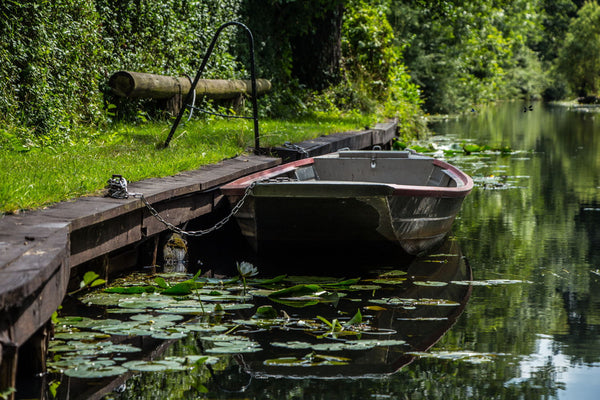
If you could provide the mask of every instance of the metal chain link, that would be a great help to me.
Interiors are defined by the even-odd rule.
[[[228,215],[211,227],[205,230],[187,231],[180,228],[165,220],[153,206],[149,202],[142,193],[132,193],[127,191],[127,181],[121,175],[114,175],[108,182],[108,196],[119,199],[126,199],[129,197],[139,197],[154,217],[172,231],[184,236],[200,237],[211,233],[223,227],[242,207],[245,201],[256,184],[263,181],[254,181],[246,188],[242,197],[236,204]]]

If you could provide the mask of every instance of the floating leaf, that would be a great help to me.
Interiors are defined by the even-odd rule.
[[[407,272],[402,270],[392,270],[379,275],[380,278],[386,278],[397,277],[407,275]]]
[[[168,287],[168,286],[164,278],[160,277],[156,277],[154,280],[157,285],[161,288],[163,289],[167,289]]]
[[[373,283],[381,284],[396,285],[400,285],[405,283],[407,279],[406,277],[402,278],[398,277],[388,277],[390,278],[385,278],[377,279],[373,280]]]
[[[155,323],[160,321],[169,322],[181,321],[184,317],[180,315],[168,314],[160,315],[140,314],[130,316],[131,320],[143,322],[151,322]]]
[[[130,286],[128,287],[116,287],[104,288],[104,292],[108,293],[127,294],[132,294],[151,293],[155,292],[156,288],[149,286]]]
[[[225,325],[213,325],[206,323],[186,323],[188,324],[180,325],[181,329],[182,328],[189,331],[199,332],[212,333],[219,333],[227,331],[229,327]]]
[[[132,361],[122,364],[123,367],[133,371],[148,372],[152,372],[172,370],[183,370],[187,368],[180,363],[175,361],[170,360],[148,361],[143,361]]]
[[[432,281],[414,281],[413,284],[419,286],[438,287],[440,287],[448,285],[448,282]]]
[[[454,301],[443,299],[434,299],[424,298],[420,299],[404,298],[381,298],[379,299],[374,299],[368,300],[372,303],[391,305],[403,306],[403,307],[420,305],[418,306],[456,306],[461,304]]]
[[[377,306],[365,306],[364,309],[374,311],[383,311],[388,309],[383,307]]]
[[[376,290],[381,289],[381,286],[375,285],[350,285],[349,288],[351,290],[367,290],[371,291],[372,290]]]
[[[78,366],[74,368],[68,369],[64,371],[64,374],[70,377],[77,378],[86,378],[90,379],[121,375],[127,372],[127,369],[121,366],[111,365],[106,365],[95,363],[89,363],[87,364]]]
[[[470,286],[468,285],[477,286],[491,286],[500,285],[513,284],[528,283],[532,283],[529,281],[518,280],[502,279],[493,279],[491,280],[479,280],[475,281],[471,280],[461,281],[451,281],[452,284],[463,285]]]
[[[269,294],[268,297],[273,298],[286,298],[303,296],[323,292],[323,288],[318,285],[314,284],[300,284],[287,288],[276,291]]]
[[[167,295],[184,295],[191,294],[193,290],[195,287],[194,285],[188,282],[182,282],[177,284],[162,291],[162,294]]]
[[[263,319],[273,319],[277,317],[277,311],[271,306],[266,305],[268,306],[259,306],[255,314],[252,318]]]
[[[177,330],[175,331],[162,331],[156,332],[151,335],[152,338],[157,339],[168,340],[177,339],[181,339],[187,337],[187,333],[185,331]]]
[[[311,353],[302,358],[286,357],[265,360],[263,364],[270,366],[304,366],[308,367],[327,366],[335,366],[348,365],[351,359],[342,357],[338,357]]]
[[[356,313],[349,321],[344,324],[344,327],[349,327],[353,325],[357,325],[361,323],[362,323],[363,319],[362,320],[362,315],[360,311],[360,309],[358,309]]]
[[[258,280],[256,279],[250,280],[249,279],[248,284],[255,285],[269,285],[274,283],[278,283],[284,280],[287,276],[288,275],[280,275],[270,279],[262,279]]]
[[[87,340],[94,339],[100,339],[107,338],[107,336],[100,333],[96,333],[85,331],[71,331],[67,332],[54,333],[54,337],[56,339],[72,340],[89,339]]]

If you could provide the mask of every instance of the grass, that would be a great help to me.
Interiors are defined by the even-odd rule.
[[[169,176],[251,151],[254,144],[253,126],[251,121],[214,119],[193,121],[178,128],[168,148],[162,149],[160,145],[165,141],[171,126],[169,122],[138,125],[116,125],[108,129],[75,134],[76,139],[49,145],[7,146],[5,142],[0,143],[0,214],[15,213],[25,210],[40,208],[50,204],[98,192],[105,187],[112,174],[120,174],[131,182],[153,177]],[[330,117],[324,116],[294,121],[260,120],[261,147],[280,145],[287,141],[293,143],[331,133],[362,129],[375,121],[372,116],[349,115]]]

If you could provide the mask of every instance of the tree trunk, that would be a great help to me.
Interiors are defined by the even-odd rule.
[[[316,17],[311,21],[306,21],[312,28],[307,32],[291,38],[293,57],[292,74],[303,84],[312,89],[320,90],[340,80],[341,41],[341,32],[344,8],[343,1],[333,0],[328,4],[319,6],[324,8],[323,13],[315,13]]]

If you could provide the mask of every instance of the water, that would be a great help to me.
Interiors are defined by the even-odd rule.
[[[600,388],[600,236],[595,229],[600,223],[600,115],[537,104],[523,113],[523,103],[510,103],[494,108],[480,110],[464,118],[434,124],[432,142],[440,149],[467,143],[512,148],[511,154],[493,153],[464,155],[436,153],[473,176],[477,186],[465,201],[451,237],[439,254],[407,263],[376,265],[361,273],[362,285],[397,268],[408,269],[407,281],[397,285],[381,284],[382,289],[349,291],[338,302],[298,308],[276,304],[296,319],[296,325],[281,325],[269,330],[246,326],[235,333],[257,342],[263,351],[221,354],[211,366],[190,370],[135,373],[128,380],[112,381],[106,398],[127,399],[166,398],[351,399],[597,399]],[[310,348],[324,340],[317,333],[297,327],[319,314],[330,321],[336,318],[346,322],[359,307],[371,326],[377,326],[390,339],[406,341],[403,345],[377,346],[367,350]],[[207,337],[195,332],[157,352],[157,358],[204,354],[208,348]],[[59,398],[82,398],[77,381],[62,377]],[[435,299],[449,304],[394,303],[398,299]],[[239,310],[224,318],[250,318],[255,310]],[[220,247],[221,257],[231,263],[239,254]],[[289,259],[278,262],[284,272],[296,255],[290,250]],[[151,339],[137,339],[139,347],[157,346]],[[445,282],[446,286],[418,285],[419,281]],[[379,338],[375,333],[364,331],[360,340]],[[274,304],[267,299],[255,297],[256,304]],[[219,259],[204,259],[205,266],[215,265]],[[347,261],[341,268],[349,271],[354,267]],[[343,342],[347,338],[341,337],[326,343]],[[283,347],[273,346],[273,342],[288,344]],[[196,253],[204,254],[199,243]]]
[[[600,114],[570,111],[564,108],[533,104],[533,111],[524,112],[521,104],[509,103],[496,109],[484,111],[468,119],[437,124],[433,129],[440,134],[476,143],[507,145],[520,153],[509,156],[494,156],[477,161],[467,157],[451,160],[473,176],[478,186],[464,204],[455,233],[473,268],[475,279],[509,278],[532,282],[509,287],[475,288],[463,317],[438,346],[457,344],[462,348],[504,354],[481,371],[481,377],[470,383],[476,393],[483,395],[487,387],[495,387],[483,397],[498,398],[518,398],[597,399],[600,386],[600,357],[600,238],[596,229],[600,220]]]

